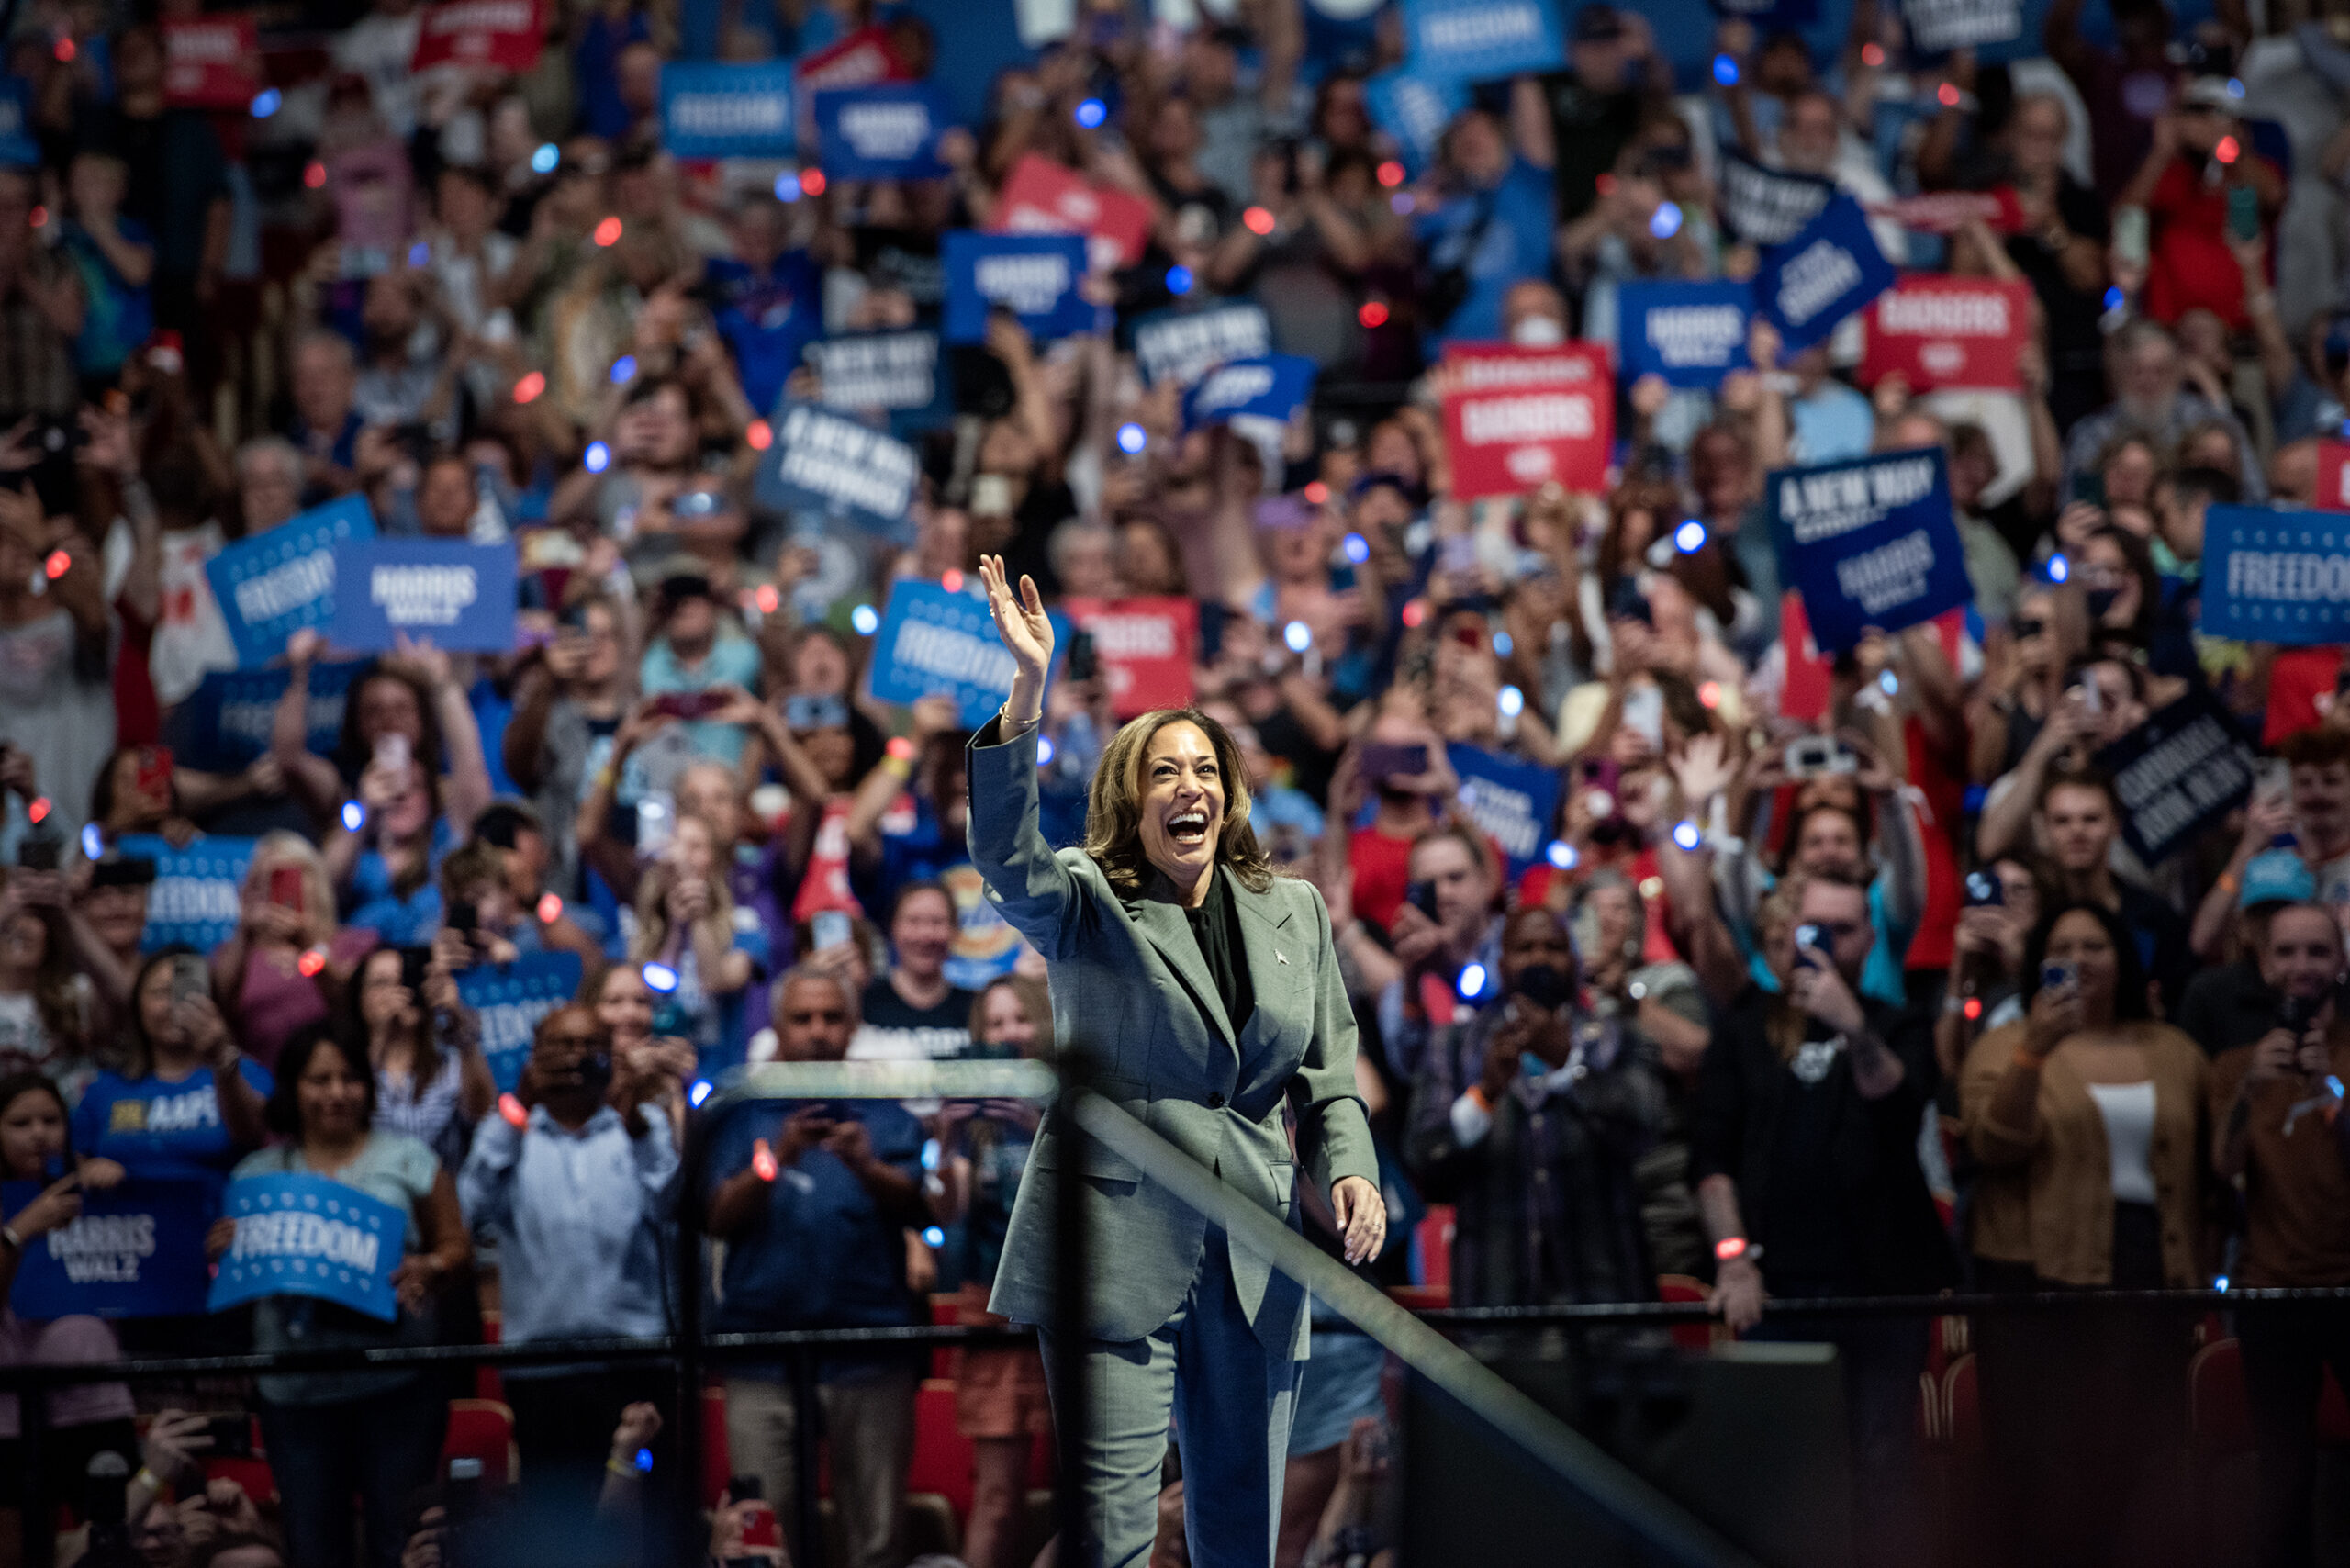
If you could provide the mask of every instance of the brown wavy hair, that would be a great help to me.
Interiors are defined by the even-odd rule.
[[[1146,792],[1142,774],[1150,742],[1166,726],[1181,722],[1194,724],[1210,740],[1225,793],[1224,824],[1216,848],[1216,860],[1229,867],[1244,887],[1256,893],[1270,890],[1277,871],[1258,841],[1249,822],[1250,793],[1236,744],[1221,723],[1193,707],[1156,710],[1136,718],[1117,732],[1105,750],[1091,787],[1084,850],[1120,893],[1139,892],[1152,873],[1140,835],[1141,803]]]

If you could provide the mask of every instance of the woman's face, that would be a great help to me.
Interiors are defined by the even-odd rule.
[[[1138,523],[1127,523],[1118,531],[1120,575],[1129,588],[1139,593],[1158,593],[1181,581],[1174,562],[1169,558],[1164,540],[1156,529]]]
[[[19,1093],[0,1114],[0,1164],[5,1164],[8,1177],[17,1180],[39,1180],[46,1162],[62,1154],[66,1147],[66,1121],[63,1107],[54,1095],[38,1090]]]
[[[1547,966],[1570,976],[1574,970],[1574,951],[1564,929],[1556,915],[1546,907],[1539,906],[1519,911],[1505,928],[1501,958],[1502,978],[1505,985],[1515,985],[1519,975],[1531,967]]]
[[[846,696],[850,674],[848,658],[828,636],[813,635],[803,638],[792,654],[793,691],[809,696]]]
[[[2092,596],[2109,591],[2115,597],[2098,620],[2098,624],[2109,627],[2127,627],[2135,622],[2141,607],[2142,590],[2138,577],[2119,543],[2110,538],[2100,537],[2091,540],[2082,552],[2082,581]]]
[[[1628,565],[1639,562],[1656,535],[1654,515],[1645,508],[1630,508],[1621,514],[1617,523],[1619,559]]]
[[[674,386],[664,388],[639,407],[641,437],[646,456],[653,464],[668,466],[683,464],[691,455],[694,433],[688,407],[684,394]]]
[[[40,916],[29,911],[21,911],[0,928],[0,962],[11,968],[28,970],[37,969],[45,958],[48,947],[48,928]]]
[[[370,955],[363,966],[360,978],[360,1007],[363,1020],[372,1035],[412,1025],[417,1020],[414,999],[402,978],[403,962],[397,951],[381,950]]]
[[[716,865],[715,848],[708,826],[696,818],[683,817],[678,820],[668,851],[668,857],[677,868],[682,879],[706,882],[711,876]]]
[[[388,734],[403,735],[414,748],[423,740],[423,717],[413,689],[405,682],[395,678],[378,677],[364,683],[357,698],[359,707],[357,722],[359,737],[372,747],[378,739]]]
[[[598,1022],[611,1035],[616,1047],[632,1046],[651,1039],[654,1009],[651,993],[637,969],[621,965],[608,972],[599,987],[595,1006]]]
[[[1018,992],[1009,985],[997,985],[988,991],[983,1011],[981,1045],[1015,1047],[1022,1056],[1032,1055],[1031,1048],[1040,1034],[1035,1021],[1031,1019]]]
[[[367,1082],[338,1045],[325,1044],[312,1053],[297,1082],[297,1092],[302,1137],[341,1139],[354,1137],[364,1131]]]
[[[1604,956],[1625,952],[1636,937],[1637,912],[1630,889],[1606,884],[1596,889],[1587,897],[1586,905],[1592,912],[1596,928],[1599,955]]]
[[[1407,431],[1400,425],[1390,422],[1376,427],[1370,439],[1365,456],[1366,466],[1371,472],[1395,473],[1415,483],[1420,478],[1422,466],[1419,450]]]
[[[852,733],[846,726],[834,726],[799,733],[797,737],[811,761],[833,789],[845,789],[851,783],[855,764],[855,744]]]
[[[2132,442],[2115,453],[2105,467],[2104,477],[2108,504],[2123,503],[2144,505],[2149,501],[2155,468],[2154,454],[2148,448]]]
[[[140,983],[136,1000],[140,1025],[150,1041],[163,1041],[175,1036],[173,996],[175,964],[168,961],[156,964],[148,970]]]
[[[2118,973],[2118,957],[2104,925],[2085,911],[2075,910],[2059,918],[2052,930],[2046,951],[2047,959],[2070,963],[2076,970],[2082,1001],[2095,1010],[2111,1006]]]

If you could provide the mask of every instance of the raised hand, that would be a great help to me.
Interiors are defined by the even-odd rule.
[[[1034,580],[1024,575],[1015,597],[1001,556],[986,555],[979,560],[980,576],[998,633],[1018,666],[1007,711],[1019,722],[1040,713],[1045,681],[1055,644],[1053,629]]]

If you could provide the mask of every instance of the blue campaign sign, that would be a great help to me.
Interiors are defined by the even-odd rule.
[[[1234,301],[1202,309],[1169,309],[1147,315],[1134,324],[1133,349],[1147,386],[1156,386],[1169,380],[1187,389],[1209,371],[1230,361],[1263,356],[1272,351],[1269,319],[1262,307],[1251,301]]]
[[[172,711],[164,736],[181,764],[202,771],[238,772],[269,751],[276,708],[290,681],[289,670],[282,667],[208,673],[196,689]],[[366,661],[343,661],[313,665],[309,677],[305,748],[316,755],[330,755],[339,741],[349,687]]]
[[[445,650],[504,654],[514,651],[517,555],[512,544],[483,545],[442,539],[380,539],[343,543],[336,552],[337,597],[331,640],[337,647],[370,652],[389,652],[399,635]]]
[[[39,165],[41,161],[39,149],[28,131],[28,104],[29,97],[28,84],[18,77],[0,77],[0,166],[23,167]]]
[[[1431,75],[1400,66],[1370,76],[1363,84],[1367,106],[1375,122],[1395,139],[1407,164],[1415,171],[1425,169],[1436,157],[1439,138],[1452,120],[1469,103],[1468,86],[1457,80]]]
[[[1751,284],[1739,280],[1683,282],[1628,282],[1619,286],[1617,308],[1619,384],[1627,386],[1645,375],[1656,375],[1675,387],[1711,389],[1729,373],[1750,367],[1746,341],[1754,301]]]
[[[1974,599],[1954,519],[1943,451],[1937,447],[1888,453],[1841,463],[1774,471],[1766,479],[1766,496],[1784,581],[1799,589],[1816,643],[1822,651],[1835,654],[1855,645],[1869,627],[1890,633],[1925,621]]]
[[[958,230],[945,233],[942,256],[946,283],[943,335],[950,344],[983,342],[989,311],[999,307],[1011,310],[1037,342],[1093,330],[1098,311],[1080,292],[1088,266],[1086,239],[1080,235],[989,233]]]
[[[951,386],[936,331],[915,330],[841,335],[807,344],[804,356],[820,381],[820,401],[829,408],[887,411],[893,433],[902,436],[950,424],[954,413]]]
[[[887,610],[875,637],[868,691],[878,700],[907,705],[934,693],[950,696],[958,702],[964,725],[976,729],[996,712],[1011,694],[1015,665],[996,632],[984,598],[973,592],[955,593],[926,580],[908,578],[891,584]],[[1058,644],[1067,646],[1067,622],[1056,611],[1053,616]]]
[[[1751,286],[1757,307],[1781,333],[1785,351],[1792,353],[1826,340],[1844,319],[1853,314],[1895,284],[1897,271],[1880,251],[1863,209],[1852,197],[1840,195],[1831,199],[1794,239],[1765,251]]]
[[[1457,743],[1448,745],[1448,758],[1461,782],[1461,801],[1471,818],[1505,851],[1513,879],[1531,868],[1549,840],[1561,792],[1561,775],[1554,769],[1521,763],[1484,749]]]
[[[812,102],[822,170],[830,180],[886,181],[938,178],[949,173],[935,151],[940,133],[947,125],[947,113],[935,90],[922,83],[890,83],[816,92]]]
[[[296,631],[330,627],[335,616],[335,550],[339,545],[376,536],[373,516],[364,497],[354,494],[297,516],[279,527],[225,547],[207,564],[207,577],[237,652],[240,668],[262,666],[280,655]]]
[[[78,1314],[112,1319],[193,1315],[206,1311],[207,1280],[204,1237],[212,1217],[205,1182],[132,1180],[110,1191],[84,1193],[80,1215],[66,1226],[32,1239],[22,1249],[7,1302],[18,1318],[41,1322]],[[40,1184],[24,1182],[0,1184],[0,1209],[14,1215],[39,1195]]]
[[[1564,63],[1564,45],[1559,21],[1560,8],[1540,0],[1404,0],[1409,68],[1416,74],[1460,83],[1557,70]]]
[[[907,517],[920,475],[920,459],[911,446],[845,416],[812,404],[789,404],[774,423],[774,440],[755,474],[755,498],[763,508],[784,514],[811,510],[848,518],[866,530],[908,543],[912,538]]]
[[[667,62],[660,67],[660,121],[664,147],[674,157],[694,159],[787,157],[798,151],[791,106],[791,70],[788,63]]]
[[[1205,375],[1184,399],[1184,429],[1189,431],[1225,422],[1237,417],[1255,417],[1285,423],[1311,397],[1318,365],[1313,359],[1301,355],[1271,354],[1226,364]]]
[[[212,1312],[274,1295],[298,1295],[325,1300],[389,1323],[399,1313],[391,1278],[403,1255],[407,1216],[391,1205],[341,1182],[310,1174],[250,1176],[230,1182],[225,1192],[225,1214],[236,1222],[235,1239],[221,1259],[207,1303]]]
[[[533,1034],[542,1018],[576,995],[582,979],[582,958],[575,951],[525,955],[506,967],[484,964],[461,972],[456,978],[460,1000],[477,1015],[483,1052],[501,1092],[515,1088],[530,1053]]]
[[[2350,642],[2350,513],[2213,505],[2206,514],[2199,631],[2213,637],[2292,645],[2314,645]]]
[[[232,935],[239,921],[241,888],[257,840],[239,837],[198,837],[180,850],[157,834],[128,834],[117,841],[117,847],[125,857],[153,860],[158,875],[150,891],[147,921],[140,942],[143,952],[182,944],[207,953]]]

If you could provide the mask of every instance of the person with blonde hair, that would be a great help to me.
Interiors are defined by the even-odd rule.
[[[670,841],[640,879],[634,907],[636,929],[629,946],[630,958],[656,995],[656,1013],[666,1005],[676,1010],[657,1033],[687,1038],[709,1067],[709,1057],[730,1034],[728,1018],[753,978],[753,958],[737,946],[732,899],[719,857],[721,846],[714,830],[699,817],[679,816]]]
[[[338,1016],[343,988],[349,984],[362,958],[378,943],[375,930],[339,926],[335,896],[325,861],[317,848],[293,832],[281,830],[265,834],[255,846],[241,891],[239,923],[233,935],[212,954],[215,990],[237,1041],[258,1064],[272,1070],[283,1044],[303,1026]]]

